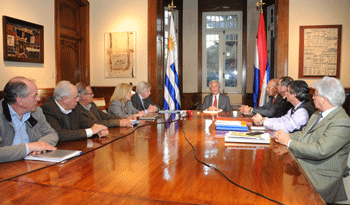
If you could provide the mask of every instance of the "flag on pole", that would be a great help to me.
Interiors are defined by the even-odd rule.
[[[167,64],[165,76],[164,102],[164,110],[179,110],[181,105],[180,98],[179,84],[178,67],[178,63],[177,44],[172,14],[170,17],[170,30],[168,40],[168,51]]]
[[[259,106],[257,105],[261,106],[265,104],[266,96],[266,92],[267,84],[270,79],[269,78],[269,67],[267,49],[266,35],[264,19],[263,12],[261,12],[258,28],[256,48],[255,55],[254,76],[253,89],[253,93],[254,107]]]

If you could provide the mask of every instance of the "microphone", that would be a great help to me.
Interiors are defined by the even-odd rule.
[[[193,115],[193,111],[189,110],[185,111],[186,110],[180,112],[180,116],[184,118],[187,117],[192,117]]]
[[[187,110],[186,113],[186,117],[189,116],[187,117],[192,117],[193,115],[193,111],[191,110]]]

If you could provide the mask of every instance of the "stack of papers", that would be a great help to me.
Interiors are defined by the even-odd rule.
[[[269,144],[270,142],[270,137],[268,133],[247,132],[246,132],[230,132],[225,135],[225,142],[232,142],[251,143],[258,143]]]
[[[215,122],[216,130],[225,130],[236,131],[240,131],[244,132],[248,131],[248,128],[245,121],[243,122],[239,121],[225,120],[216,120]]]
[[[221,108],[219,111],[212,111],[204,110],[203,113],[215,114],[223,111]]]

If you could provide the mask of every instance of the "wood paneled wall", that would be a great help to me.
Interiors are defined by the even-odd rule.
[[[192,110],[196,108],[196,104],[197,102],[201,103],[201,94],[197,93],[184,93],[183,96],[183,102],[182,100],[183,106],[182,110]],[[115,87],[110,87],[104,86],[106,87],[92,87],[92,89],[94,93],[94,97],[98,98],[102,97],[105,99],[107,107],[108,107],[110,102],[110,98],[112,95],[114,91]],[[53,96],[54,89],[52,88],[48,88],[44,89],[39,89],[38,92],[41,99],[39,106],[43,103],[51,96]],[[343,106],[349,116],[350,114],[350,88],[345,88],[346,99],[344,104],[343,105]],[[253,94],[248,92],[246,101],[248,106],[253,106]],[[313,103],[312,97],[314,92],[314,88],[310,88],[310,93],[309,98],[312,103]],[[3,97],[3,91],[0,91],[0,99],[4,98]]]

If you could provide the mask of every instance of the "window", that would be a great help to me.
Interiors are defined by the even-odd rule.
[[[239,11],[235,12],[203,12],[203,25],[202,60],[203,67],[202,78],[202,92],[210,92],[209,83],[212,80],[218,80],[221,85],[221,92],[230,93],[242,93],[242,16],[242,12]]]

